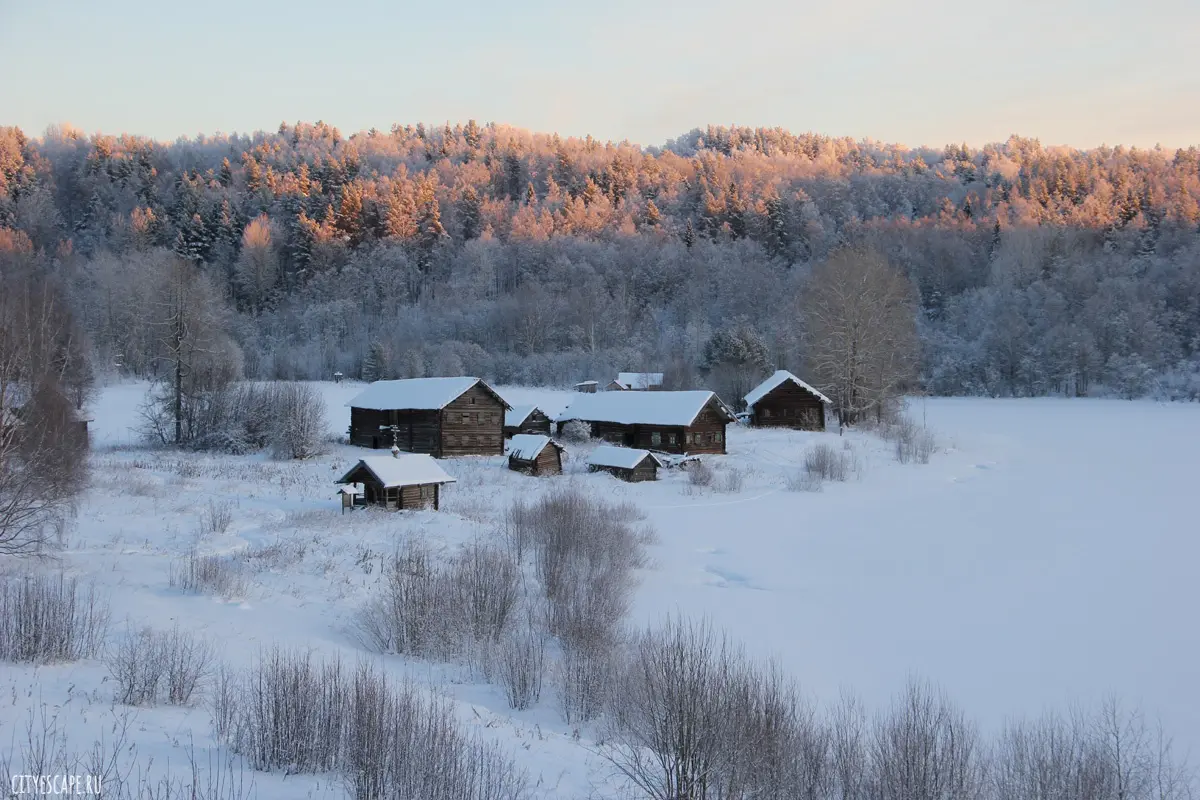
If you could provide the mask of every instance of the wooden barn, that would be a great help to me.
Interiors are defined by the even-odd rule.
[[[534,405],[512,406],[506,413],[503,432],[505,437],[511,437],[518,434],[538,434],[551,435],[551,418]]]
[[[634,482],[653,481],[657,480],[657,471],[662,465],[658,458],[648,450],[603,445],[594,449],[587,461],[589,472],[608,472],[625,481]]]
[[[609,392],[579,397],[556,418],[560,436],[565,424],[573,420],[589,424],[592,436],[627,447],[651,449],[672,453],[726,453],[726,425],[735,419],[731,410],[711,391]]]
[[[499,455],[503,453],[503,431],[505,414],[510,408],[509,404],[482,380],[472,377],[443,377],[374,382],[347,404],[351,408],[350,444],[377,449],[396,447],[405,452],[429,454],[437,458],[468,455]]]
[[[606,387],[606,391],[655,391],[662,390],[664,381],[664,373],[644,373],[622,372]]]
[[[595,393],[598,389],[599,385],[598,381],[589,380],[574,384],[573,390],[579,393]]]
[[[376,456],[362,459],[335,483],[345,485],[362,484],[362,505],[375,505],[394,510],[418,509],[431,507],[437,511],[440,506],[440,485],[455,482],[432,457],[426,454],[401,453],[397,450],[390,456]]]
[[[816,389],[786,370],[779,370],[760,384],[745,397],[750,424],[755,427],[783,427],[812,431],[824,431],[826,423],[825,406],[831,401]]]
[[[510,469],[524,472],[536,476],[558,475],[562,473],[563,447],[547,435],[531,434],[522,434],[514,435],[510,443],[508,464]]]

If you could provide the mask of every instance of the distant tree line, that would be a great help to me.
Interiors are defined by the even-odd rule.
[[[876,391],[921,389],[936,394],[1200,396],[1200,149],[1050,148],[1021,137],[975,150],[963,146],[923,149],[767,129],[708,127],[653,149],[470,123],[450,127],[402,126],[345,136],[327,124],[282,124],[276,132],[198,138],[165,144],[134,136],[93,135],[59,127],[34,140],[15,128],[0,128],[0,262],[51,276],[67,293],[101,369],[173,380],[177,398],[213,373],[179,371],[181,352],[212,356],[247,377],[285,379],[346,375],[370,378],[472,373],[498,380],[563,384],[625,370],[663,370],[677,387],[707,384],[732,395],[776,367],[818,374],[837,360],[828,335],[836,329],[836,273],[881,263],[905,279],[883,281],[890,321],[911,309],[914,329],[883,337],[903,345],[863,361],[857,380],[886,361],[897,370],[863,394],[843,396],[846,412]],[[170,285],[205,302],[186,311],[214,328],[181,333],[182,307],[168,299]]]

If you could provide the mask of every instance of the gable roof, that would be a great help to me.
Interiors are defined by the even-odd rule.
[[[663,384],[664,374],[660,372],[655,373],[619,372],[616,381],[632,390],[644,390],[654,386],[660,386]]]
[[[693,423],[702,410],[715,399],[722,410],[731,420],[732,416],[726,406],[713,392],[705,390],[687,391],[613,392],[581,395],[557,416],[556,420],[562,422],[576,420],[622,424],[635,424],[677,426],[687,426]]]
[[[551,445],[560,450],[564,449],[558,443],[553,441],[550,436],[534,434],[517,434],[512,437],[508,453],[510,457],[528,461],[536,459],[546,446]]]
[[[368,470],[384,488],[391,488],[416,485],[454,483],[456,479],[448,475],[431,456],[424,454],[408,454],[402,453],[395,456],[377,456],[363,458],[335,483],[351,483],[350,478],[361,468]]]
[[[505,412],[504,426],[509,427],[518,427],[522,424],[538,409],[536,405],[528,404],[523,405],[514,406]]]
[[[635,468],[644,461],[647,457],[653,460],[656,466],[663,466],[662,462],[654,454],[647,450],[621,447],[606,445],[602,445],[595,448],[589,456],[586,463],[595,466],[629,469]]]
[[[831,400],[809,384],[803,381],[787,370],[778,370],[773,375],[766,379],[744,397],[748,409],[752,409],[755,404],[772,391],[787,382],[792,382],[800,388],[809,392],[825,403],[831,403]]]
[[[372,383],[345,405],[351,407],[378,410],[440,410],[477,384],[481,384],[490,393],[502,402],[506,408],[511,407],[499,394],[479,378],[471,377],[439,377],[380,381]]]
[[[584,380],[573,385],[576,386],[598,385],[598,381],[592,380]]]

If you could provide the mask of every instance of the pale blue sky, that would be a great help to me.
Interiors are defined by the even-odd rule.
[[[131,132],[166,139],[204,133],[275,129],[281,121],[324,119],[347,133],[394,122],[499,121],[535,130],[656,144],[707,123],[775,126],[920,145],[1004,140],[1011,133],[1040,137],[1044,144],[1169,146],[1200,143],[1200,0],[1014,0],[997,3],[933,0],[814,3],[807,0],[615,0],[587,3],[528,0],[439,2],[224,0],[188,3],[142,0],[0,0],[0,124],[15,124],[36,135],[52,123],[68,122],[86,131]]]

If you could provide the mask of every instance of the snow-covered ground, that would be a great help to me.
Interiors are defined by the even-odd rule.
[[[332,481],[365,451],[341,445],[310,463],[278,463],[264,456],[209,456],[131,449],[144,384],[107,387],[93,406],[94,478],[61,561],[70,572],[97,582],[112,601],[114,635],[125,627],[181,625],[219,641],[223,661],[241,667],[272,643],[379,660],[386,670],[415,677],[456,698],[464,725],[504,741],[539,784],[538,797],[604,796],[607,771],[559,717],[548,691],[536,709],[511,713],[499,688],[478,683],[461,667],[367,656],[348,633],[349,618],[378,585],[381,561],[408,535],[447,550],[474,538],[494,536],[494,522],[510,502],[566,480],[643,509],[658,535],[633,608],[636,625],[676,611],[710,618],[758,655],[776,658],[817,700],[833,700],[846,687],[879,708],[914,674],[936,682],[987,730],[1011,716],[1097,703],[1111,693],[1159,718],[1180,745],[1200,754],[1200,624],[1200,543],[1196,494],[1200,465],[1200,406],[1117,401],[956,399],[917,401],[911,412],[938,432],[940,448],[928,465],[898,464],[889,445],[871,436],[729,429],[729,456],[708,458],[731,491],[697,490],[676,470],[657,483],[632,485],[580,471],[581,452],[571,451],[567,477],[537,480],[506,470],[500,458],[451,459],[441,463],[460,482],[447,490],[443,512],[341,515]],[[83,662],[34,668],[0,665],[0,755],[20,749],[29,708],[45,702],[80,751],[111,724],[114,711],[102,664]],[[252,553],[286,543],[288,557],[247,557],[252,578],[244,596],[231,601],[182,594],[169,586],[171,563],[196,543],[207,553]],[[199,749],[212,746],[210,714],[202,707],[138,709],[132,731],[141,756],[179,764],[190,738]],[[814,493],[788,490],[807,449],[821,442],[850,447],[858,467],[851,479]],[[255,775],[259,797],[341,796],[328,779]],[[362,384],[323,384],[332,435],[346,432],[349,400]],[[510,403],[536,402],[552,414],[570,402],[571,392],[498,386]],[[234,518],[226,531],[199,536],[210,507],[229,507]]]

